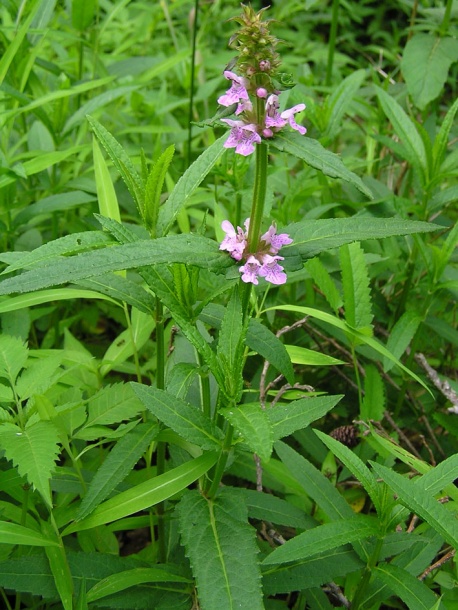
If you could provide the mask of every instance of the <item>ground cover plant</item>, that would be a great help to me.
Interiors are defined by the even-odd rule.
[[[4,608],[245,609],[452,609],[458,607],[456,587],[458,383],[457,378],[457,229],[458,170],[456,6],[451,2],[303,2],[276,0],[270,8],[227,2],[112,0],[5,0],[0,3],[0,263],[0,591]]]

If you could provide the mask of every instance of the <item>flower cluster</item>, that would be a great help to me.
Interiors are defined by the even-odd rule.
[[[296,123],[294,115],[305,109],[305,104],[299,104],[280,113],[278,81],[274,78],[280,62],[275,47],[278,41],[269,33],[268,23],[261,19],[263,11],[255,13],[251,7],[242,5],[243,11],[241,17],[235,19],[243,26],[232,38],[230,44],[236,48],[240,54],[235,62],[239,74],[230,70],[225,70],[224,75],[232,84],[225,94],[219,97],[218,104],[227,107],[234,106],[237,119],[220,119],[231,127],[230,135],[224,146],[228,148],[235,148],[236,153],[247,156],[254,152],[255,144],[262,142],[262,138],[271,138],[287,124],[302,135],[306,134],[306,128]]]
[[[282,266],[277,262],[285,259],[277,254],[282,247],[293,242],[286,233],[277,234],[275,224],[271,225],[268,231],[261,236],[259,247],[257,253],[250,253],[248,243],[249,218],[244,223],[245,231],[240,227],[235,228],[228,220],[223,221],[221,225],[226,234],[220,246],[220,250],[227,250],[236,261],[243,261],[244,263],[239,269],[242,274],[241,279],[247,283],[258,284],[258,276],[263,277],[269,282],[276,285],[285,284],[287,277]]]

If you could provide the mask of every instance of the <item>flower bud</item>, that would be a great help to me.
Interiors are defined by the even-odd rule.
[[[268,94],[267,90],[263,87],[260,87],[256,90],[256,94],[258,98],[266,98]]]

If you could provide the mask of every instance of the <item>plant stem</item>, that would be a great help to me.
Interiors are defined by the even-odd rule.
[[[165,389],[165,369],[164,346],[164,321],[163,304],[157,296],[156,299],[156,387],[159,389]],[[165,506],[164,502],[159,502],[156,507],[157,521],[158,545],[158,562],[165,563],[166,556],[165,539],[165,527],[164,518]],[[165,462],[166,444],[163,442],[158,442],[156,456],[156,471],[157,477],[165,472]]]
[[[332,12],[330,33],[329,38],[328,59],[326,71],[326,78],[325,82],[326,86],[330,86],[331,84],[333,64],[336,41],[338,22],[338,16],[340,0],[333,0],[332,7]]]
[[[253,198],[248,235],[248,245],[250,253],[256,253],[258,248],[262,220],[265,201],[267,178],[268,146],[263,142],[256,145],[256,160],[255,177],[253,194]]]
[[[376,565],[378,561],[383,544],[384,536],[381,536],[377,541],[375,548],[365,568],[351,605],[352,610],[358,610],[363,602],[367,586],[369,583],[371,575],[373,569]]]
[[[226,465],[231,447],[233,434],[233,428],[228,422],[225,438],[223,442],[223,446],[217,463],[215,469],[213,480],[207,494],[206,494],[208,498],[213,498],[218,490]]]
[[[447,0],[444,16],[440,29],[440,35],[443,36],[447,33],[449,26],[450,19],[453,2],[453,0]]]

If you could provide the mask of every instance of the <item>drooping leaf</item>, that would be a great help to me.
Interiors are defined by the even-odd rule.
[[[182,538],[196,579],[200,607],[204,610],[213,610],[217,608],[250,608],[250,610],[259,610],[263,608],[260,571],[256,559],[258,551],[255,541],[254,530],[247,524],[247,512],[243,502],[233,489],[223,489],[214,500],[207,500],[196,491],[186,492],[178,506],[178,513]]]
[[[346,168],[339,156],[324,148],[318,141],[301,135],[295,132],[280,132],[269,144],[281,151],[289,153],[301,159],[314,168],[333,178],[339,178],[348,182],[354,186],[370,199],[373,197],[369,188],[362,182],[361,178]]]
[[[52,506],[49,482],[52,473],[54,472],[59,451],[59,435],[55,426],[49,421],[40,421],[27,427],[23,430],[14,424],[8,423],[0,423],[0,446],[4,450],[6,458],[12,461],[21,476],[26,477],[30,485],[38,490],[50,508]]]
[[[165,391],[152,387],[132,382],[131,385],[136,395],[145,407],[162,422],[186,440],[197,445],[203,449],[217,449],[220,445],[222,434],[202,411]]]
[[[146,509],[173,496],[185,488],[207,472],[216,462],[219,454],[207,452],[200,456],[185,463],[163,474],[139,484],[124,492],[118,494],[98,506],[90,516],[67,527],[63,535],[85,530],[113,521]]]
[[[340,251],[340,255],[344,302],[346,322],[352,327],[365,334],[372,335],[372,328],[371,323],[373,318],[368,273],[364,258],[364,253],[359,243],[356,242],[351,244],[347,244],[341,247]]]
[[[261,409],[260,404],[242,404],[237,407],[220,409],[221,414],[226,418],[243,438],[245,442],[253,452],[257,454],[263,461],[267,462],[270,458],[273,445],[273,436],[272,427],[266,410]]]
[[[415,104],[420,110],[424,110],[427,104],[439,96],[447,79],[449,69],[452,63],[458,60],[458,41],[450,37],[436,37],[431,34],[417,33],[406,43],[401,62],[401,69],[409,92]]]
[[[256,318],[252,318],[249,323],[246,338],[246,343],[250,349],[258,353],[264,358],[281,373],[282,373],[291,385],[294,383],[294,373],[290,357],[284,345],[276,335],[272,332]]]
[[[0,282],[0,294],[10,294],[14,292],[26,292],[100,276],[106,273],[150,265],[156,265],[161,263],[182,262],[215,271],[221,271],[232,264],[232,260],[219,250],[216,242],[202,236],[179,234],[153,240],[143,240],[136,242],[85,253],[72,257],[63,258],[51,261],[46,265],[32,271],[28,271],[16,277],[9,278]]]
[[[264,559],[263,565],[297,562],[299,563],[312,556],[329,551],[345,544],[377,535],[380,531],[377,519],[364,515],[356,515],[352,518],[324,524],[306,531],[285,542],[282,546],[278,547]]]
[[[77,515],[77,520],[81,520],[89,514],[114,490],[119,483],[123,481],[157,435],[160,427],[156,424],[148,424],[144,423],[137,426],[120,439],[111,450],[94,476],[84,497]]]
[[[333,396],[324,396],[308,397],[291,402],[287,404],[276,404],[274,407],[268,408],[266,412],[273,427],[274,440],[278,440],[308,426],[314,421],[322,417],[332,409],[343,397],[342,395],[337,395]]]

